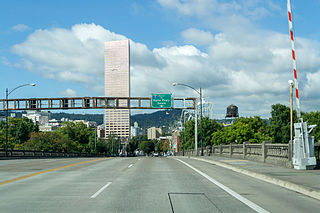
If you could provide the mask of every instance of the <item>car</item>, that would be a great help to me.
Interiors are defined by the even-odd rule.
[[[154,157],[158,157],[159,155],[159,153],[154,153],[153,155]]]

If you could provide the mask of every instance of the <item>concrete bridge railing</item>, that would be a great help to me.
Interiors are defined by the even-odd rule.
[[[252,144],[243,142],[243,144],[237,144],[233,143],[226,145],[215,145],[211,147],[204,147],[204,156],[208,156],[213,155],[226,157],[246,159],[249,160],[259,161],[272,164],[279,165],[287,167],[292,168],[292,143],[284,144],[273,144],[266,142],[259,144]],[[184,153],[185,156],[201,156],[201,149],[198,149],[198,153],[194,150],[185,150]],[[183,151],[176,154],[179,155],[183,155]]]

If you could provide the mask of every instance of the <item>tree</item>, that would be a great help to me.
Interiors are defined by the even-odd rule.
[[[212,133],[219,131],[223,128],[223,125],[219,123],[215,120],[211,120],[207,117],[203,117],[202,121],[203,141],[203,146],[205,147],[211,144]],[[195,124],[194,120],[190,120],[186,122],[184,126],[184,130],[181,132],[180,136],[181,138],[183,134],[183,144],[185,149],[193,149],[194,147],[194,140],[195,142],[194,135]],[[201,131],[200,120],[198,123],[198,144],[200,144],[201,140]]]
[[[143,151],[145,153],[150,154],[153,150],[154,152],[154,143],[151,141],[142,141],[139,145],[139,149]]]
[[[14,148],[18,144],[22,144],[29,140],[31,132],[38,132],[38,126],[32,122],[33,121],[25,117],[19,118],[13,118],[9,117],[8,120],[8,148]],[[0,121],[0,147],[4,148],[5,147],[5,143],[6,125],[4,121]]]
[[[119,137],[116,135],[112,134],[108,136],[107,144],[108,148],[108,150],[112,155],[114,154],[118,155],[119,154],[118,150],[120,149],[121,144],[120,137]]]
[[[47,151],[62,152],[66,152],[67,149],[66,138],[65,136],[60,134],[57,132],[35,132],[31,133],[30,138],[27,142],[23,144],[23,146],[26,150]]]
[[[139,142],[138,137],[134,136],[136,137],[132,137],[134,138],[130,139],[128,146],[127,144],[127,151],[128,153],[132,153],[138,148]]]
[[[69,147],[68,150],[69,152],[73,151],[84,152],[94,152],[94,148],[95,136],[94,129],[91,128],[80,122],[75,122],[77,123],[71,122],[63,122],[63,126],[58,129],[57,132],[65,136],[69,142],[69,146],[71,143],[75,143],[77,145],[74,147]]]
[[[272,142],[279,143],[288,143],[290,139],[290,108],[284,105],[281,104],[271,105],[272,110],[271,111],[270,125],[270,129],[272,137]],[[297,122],[296,113],[294,110],[294,122]]]
[[[211,139],[211,144],[226,144],[238,142],[236,143],[242,143],[246,141],[253,143],[261,143],[262,141],[271,140],[269,128],[266,121],[257,116],[253,117],[245,118],[240,118],[235,121],[231,126],[225,127],[221,130],[213,133]]]

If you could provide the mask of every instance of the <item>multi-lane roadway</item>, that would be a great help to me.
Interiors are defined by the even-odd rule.
[[[58,159],[39,159],[5,160],[0,161],[0,212],[131,212],[173,212],[177,213],[200,212],[319,212],[320,206],[319,201],[283,188],[207,163],[185,158],[159,157],[134,157],[136,158]]]

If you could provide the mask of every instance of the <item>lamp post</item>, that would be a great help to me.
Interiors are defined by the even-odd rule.
[[[96,150],[97,136],[97,126],[95,126],[95,142],[94,146],[95,158],[96,156]]]
[[[185,109],[183,109],[181,115],[180,120],[182,135],[181,140],[182,150],[182,154],[184,157],[184,131],[185,127],[184,129],[185,119],[184,121],[185,117]]]
[[[175,86],[180,85],[180,86],[184,86],[188,87],[192,89],[198,93],[200,97],[200,120],[201,136],[201,156],[203,156],[203,140],[202,125],[202,90],[200,87],[199,91],[194,88],[193,87],[186,84],[178,83],[174,83],[171,85]],[[196,138],[196,135],[195,136]],[[196,148],[197,150],[197,147]]]
[[[290,141],[292,144],[293,140],[293,87],[294,85],[293,80],[289,80],[288,82],[290,86]]]
[[[33,86],[37,85],[34,83],[30,83],[32,84],[24,84],[16,87],[9,92],[7,87],[6,90],[6,118],[5,116],[6,120],[6,145],[5,147],[6,157],[8,157],[8,102],[9,104],[8,100],[8,96],[14,91],[19,88],[26,86]]]

